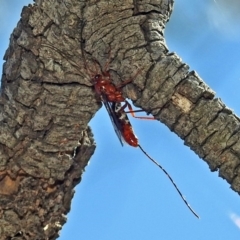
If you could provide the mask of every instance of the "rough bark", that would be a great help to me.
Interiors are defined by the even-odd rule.
[[[74,186],[80,181],[82,173],[95,148],[91,131],[87,125],[100,106],[92,88],[91,75],[101,73],[101,69],[108,68],[115,84],[134,76],[133,82],[124,88],[124,94],[138,106],[151,113],[184,140],[186,144],[208,163],[212,171],[219,170],[220,176],[227,180],[235,191],[240,192],[239,158],[240,154],[239,135],[239,119],[218,99],[214,98],[214,93],[195,72],[188,72],[189,67],[174,53],[169,53],[165,43],[163,32],[172,10],[173,0],[126,0],[120,1],[110,0],[106,1],[98,0],[36,0],[35,5],[24,8],[20,20],[11,37],[9,47],[5,54],[1,89],[0,146],[1,159],[0,164],[0,204],[1,208],[0,239],[56,239],[59,231],[66,220],[65,215],[70,209]],[[140,68],[141,73],[136,75]]]

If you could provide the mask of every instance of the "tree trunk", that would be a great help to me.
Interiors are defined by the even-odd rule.
[[[0,239],[56,239],[59,231],[66,220],[65,215],[69,211],[74,188],[81,179],[82,173],[95,148],[91,131],[87,124],[101,106],[92,89],[91,77],[108,69],[115,84],[127,79],[134,78],[132,83],[123,88],[125,96],[133,100],[134,104],[151,113],[184,140],[185,144],[209,164],[211,171],[218,170],[221,177],[227,180],[235,191],[240,192],[239,158],[240,154],[239,133],[239,119],[218,99],[214,98],[214,93],[200,78],[195,72],[188,72],[189,67],[175,54],[169,52],[165,44],[163,32],[172,10],[173,0],[132,1],[72,0],[36,0],[35,4],[24,8],[21,19],[11,36],[10,45],[4,57],[6,61],[3,70],[0,105],[1,109],[1,131],[0,146],[1,150],[0,175],[0,203],[2,216],[0,222]]]

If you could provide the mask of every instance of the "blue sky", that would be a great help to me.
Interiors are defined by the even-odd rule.
[[[184,204],[166,176],[143,155],[140,150],[127,146],[121,147],[113,129],[109,117],[103,107],[91,122],[97,145],[96,151],[84,173],[82,181],[76,188],[76,192],[72,204],[71,211],[68,215],[68,221],[61,232],[60,240],[78,239],[99,240],[157,240],[161,239],[168,240],[178,239],[191,240],[210,240],[214,239],[223,240],[238,240],[240,236],[240,199],[238,194],[229,189],[229,184],[219,178],[217,172],[212,173],[205,162],[183,144],[182,140],[166,128],[163,124],[156,121],[145,121],[130,119],[142,147],[168,171],[190,204],[200,216],[200,220],[196,219]],[[213,0],[176,0],[174,12],[166,28],[166,40],[170,51],[176,52],[192,69],[196,71],[209,86],[213,89],[226,105],[240,115],[240,66],[240,18],[238,14],[240,10],[240,4],[238,0],[233,1]],[[23,5],[27,5],[31,1],[1,0],[0,17],[0,54],[3,55],[8,45],[9,37],[18,20]],[[228,5],[223,3],[228,1]]]

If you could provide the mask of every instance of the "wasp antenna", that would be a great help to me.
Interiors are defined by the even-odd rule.
[[[156,165],[165,173],[172,183],[182,199],[192,213],[198,218],[200,218],[197,214],[191,207],[188,203],[186,199],[185,199],[183,195],[175,183],[172,178],[164,168],[157,162],[151,157],[147,154],[147,152],[140,146],[142,145],[138,145],[138,146],[145,155]]]

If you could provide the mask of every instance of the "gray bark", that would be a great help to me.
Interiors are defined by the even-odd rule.
[[[123,88],[125,96],[133,100],[134,104],[151,113],[174,132],[197,154],[208,163],[212,171],[219,170],[220,176],[228,181],[236,192],[240,192],[239,158],[240,154],[239,139],[239,119],[218,99],[214,98],[214,93],[195,72],[188,72],[189,67],[174,53],[169,53],[164,40],[164,29],[172,10],[174,0],[126,0],[122,1],[82,0],[36,0],[36,4],[23,8],[21,19],[11,35],[10,44],[4,58],[6,60],[3,69],[0,104],[1,111],[0,120],[1,137],[0,142],[0,204],[1,208],[0,239],[56,239],[59,231],[66,220],[65,215],[69,210],[74,187],[81,179],[82,173],[95,148],[93,137],[88,123],[100,106],[92,88],[91,77],[102,72],[107,67],[115,84],[135,76],[132,83]]]

